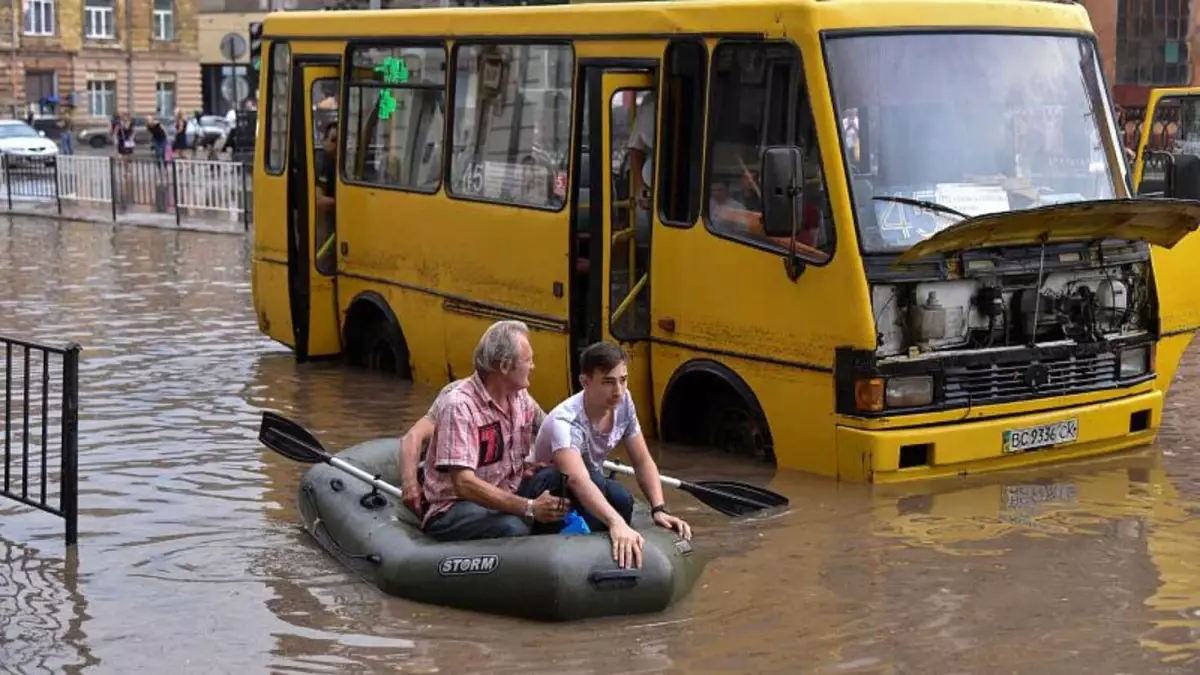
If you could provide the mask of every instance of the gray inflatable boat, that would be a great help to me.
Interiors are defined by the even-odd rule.
[[[689,593],[705,564],[704,557],[670,531],[654,525],[644,504],[637,503],[632,524],[645,538],[642,568],[634,570],[619,569],[612,559],[608,535],[549,535],[442,543],[421,533],[416,516],[399,502],[329,464],[316,464],[305,474],[298,495],[304,526],[326,550],[388,594],[426,603],[547,621],[565,621],[585,618],[660,612]],[[394,485],[399,485],[396,438],[367,441],[336,456]]]

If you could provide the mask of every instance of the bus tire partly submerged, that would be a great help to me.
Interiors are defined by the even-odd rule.
[[[636,503],[632,524],[644,537],[642,568],[634,570],[620,570],[613,561],[609,537],[605,534],[529,536],[440,543],[422,533],[415,515],[401,504],[331,465],[317,463],[304,474],[299,491],[299,509],[305,529],[335,558],[386,593],[419,602],[546,621],[559,621],[660,612],[687,596],[706,565],[706,556],[672,531],[654,525],[645,503]],[[393,484],[399,484],[397,442],[394,437],[365,442],[338,454],[339,458]]]
[[[345,339],[346,361],[351,365],[396,375],[405,379],[411,379],[411,369],[407,344],[397,319],[385,300],[376,293],[368,292],[362,294],[352,303],[348,312],[344,333]]]
[[[664,441],[696,446],[711,446],[733,454],[742,455],[773,464],[775,460],[771,433],[763,411],[751,389],[740,376],[726,366],[706,358],[688,362],[677,370],[666,387],[662,409],[662,436]]]

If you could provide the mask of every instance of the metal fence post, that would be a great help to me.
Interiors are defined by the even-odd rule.
[[[114,158],[110,156],[108,160],[110,183],[110,191],[111,213],[113,222],[117,222],[117,186],[115,166],[115,162]]]
[[[179,203],[179,197],[178,180],[176,164],[176,160],[172,159],[170,163],[171,167],[171,179],[173,194],[173,207],[175,214],[177,228],[181,226],[181,217]]]
[[[56,158],[54,162],[54,188],[57,210],[58,215],[63,215],[60,184],[60,161]]]
[[[248,167],[247,163],[243,162],[241,164],[242,201],[243,219],[244,231],[248,232],[250,223],[250,195],[247,183],[247,179]]]
[[[0,153],[0,160],[3,164],[3,171],[5,178],[5,185],[7,200],[7,206],[9,211],[13,210],[12,193],[12,188],[11,173],[9,165],[9,159],[6,154]]]
[[[78,359],[81,346],[73,342],[67,348],[63,356],[62,449],[62,469],[61,508],[65,521],[66,547],[76,545],[78,532]]]

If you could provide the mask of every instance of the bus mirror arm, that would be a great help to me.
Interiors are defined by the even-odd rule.
[[[802,155],[799,147],[793,146],[772,146],[765,149],[762,158],[760,174],[762,182],[763,232],[769,237],[788,237],[790,241],[789,252],[784,258],[784,266],[790,280],[796,281],[804,270],[804,262],[798,254],[796,246],[799,227],[803,220],[802,167]]]

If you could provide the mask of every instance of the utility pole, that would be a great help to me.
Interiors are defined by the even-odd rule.
[[[17,104],[17,86],[18,82],[17,69],[17,55],[19,34],[18,19],[18,7],[17,0],[10,0],[9,5],[10,9],[11,39],[10,43],[11,51],[10,65],[11,93],[14,108]]]
[[[132,10],[133,0],[124,0],[125,20],[126,59],[127,73],[126,83],[127,95],[127,106],[126,111],[131,115],[135,114],[134,107],[134,80],[133,57],[133,23],[132,19],[133,15]]]

